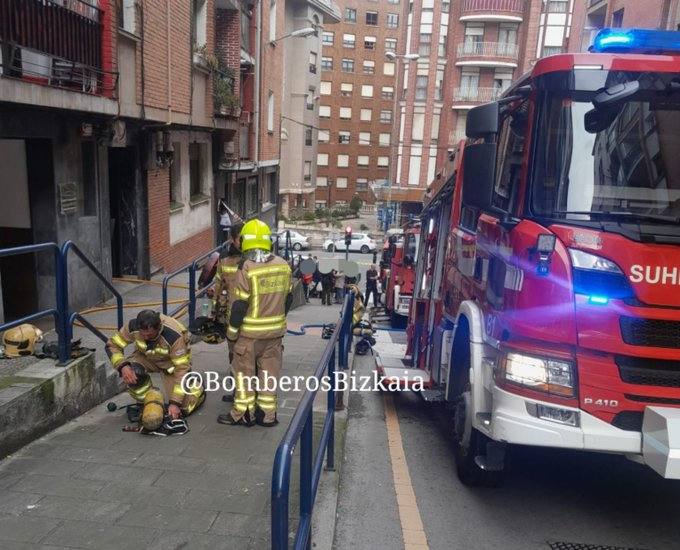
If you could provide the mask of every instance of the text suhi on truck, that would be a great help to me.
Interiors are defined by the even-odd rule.
[[[467,117],[466,140],[424,208],[414,296],[409,322],[407,356],[428,385],[430,395],[440,395],[455,410],[452,428],[458,477],[470,484],[495,482],[503,468],[508,443],[622,454],[652,468],[665,478],[680,479],[680,32],[608,29],[599,32],[589,53],[558,55],[542,59],[498,101],[472,109]]]

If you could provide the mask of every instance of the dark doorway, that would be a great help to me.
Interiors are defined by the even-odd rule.
[[[125,148],[109,148],[109,174],[112,264],[113,277],[138,274],[138,256],[137,243],[138,236],[136,182],[136,156],[134,148],[129,147]]]

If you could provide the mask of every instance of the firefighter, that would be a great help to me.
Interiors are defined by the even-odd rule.
[[[286,330],[286,317],[292,301],[292,272],[285,260],[271,253],[270,228],[263,222],[256,219],[245,223],[240,234],[243,259],[239,265],[233,290],[230,294],[230,312],[227,338],[233,340],[233,371],[236,377],[234,401],[230,412],[219,416],[217,421],[224,424],[252,426],[256,423],[269,428],[278,424],[276,416],[277,404],[275,388],[265,386],[268,377],[277,380],[281,370],[283,349],[282,340]],[[260,392],[253,380],[257,375]]]
[[[189,343],[189,334],[182,324],[173,318],[151,310],[141,310],[137,317],[121,328],[107,341],[106,352],[112,364],[128,387],[128,393],[143,407],[142,420],[144,428],[154,431],[163,420],[163,408],[158,406],[158,391],[153,387],[149,373],[157,372],[161,373],[166,396],[169,400],[168,415],[174,420],[187,416],[196,410],[205,401],[205,393],[202,387],[183,389],[182,380],[186,373],[191,371],[191,353]],[[144,421],[147,404],[154,412],[153,419],[148,426]],[[134,352],[126,358],[124,353],[125,348],[132,344],[136,347]]]
[[[213,318],[219,323],[226,326],[229,318],[229,296],[231,291],[234,287],[238,266],[241,260],[240,239],[240,232],[244,223],[239,223],[231,226],[230,233],[231,242],[226,256],[220,259],[214,279],[214,297]],[[231,368],[231,364],[233,360],[233,348],[234,342],[228,339],[227,342],[230,367],[229,374],[233,375]],[[223,399],[229,401],[233,400],[233,394],[227,394]]]

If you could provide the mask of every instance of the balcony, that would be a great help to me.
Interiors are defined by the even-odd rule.
[[[97,7],[83,0],[3,0],[0,4],[0,40],[4,47],[0,70],[1,76],[93,95],[113,97],[117,86],[117,75],[107,70],[107,63],[102,58],[102,35],[104,12]]]
[[[487,103],[496,100],[503,93],[502,89],[494,87],[459,87],[454,88],[453,97],[453,109],[467,109],[479,103]]]
[[[513,43],[499,42],[475,42],[469,41],[458,44],[456,66],[502,67],[509,67],[516,68],[518,63],[518,45]]]
[[[525,0],[463,0],[461,7],[460,21],[513,22],[521,22],[523,19],[523,15],[525,4]]]

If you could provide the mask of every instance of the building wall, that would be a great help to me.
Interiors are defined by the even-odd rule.
[[[270,0],[263,0],[257,8],[262,10],[261,57],[260,78],[260,88],[259,92],[260,100],[259,156],[258,161],[278,161],[280,154],[279,146],[281,105],[283,89],[283,78],[284,64],[283,59],[284,47],[270,43],[269,38]],[[279,37],[285,35],[285,0],[277,0],[275,4],[276,16],[276,29],[275,36]],[[268,130],[268,99],[270,91],[273,95],[274,105],[272,123],[272,130]]]

